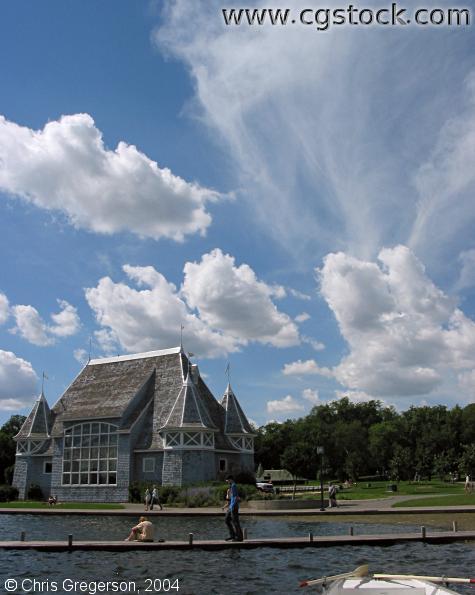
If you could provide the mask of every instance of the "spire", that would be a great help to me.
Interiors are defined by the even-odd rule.
[[[225,433],[230,434],[254,434],[254,433],[234,393],[229,382],[228,383],[225,392],[221,401],[221,405],[225,411]]]

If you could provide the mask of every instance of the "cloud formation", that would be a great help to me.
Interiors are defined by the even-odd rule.
[[[100,279],[97,286],[86,290],[86,299],[95,313],[97,321],[103,328],[95,334],[104,351],[114,353],[119,346],[129,352],[151,350],[178,344],[181,324],[185,326],[184,335],[186,347],[202,357],[214,357],[238,350],[252,341],[283,347],[299,343],[299,336],[296,326],[288,316],[278,310],[270,297],[280,294],[280,288],[272,287],[258,280],[253,270],[246,265],[235,266],[234,259],[218,250],[204,255],[200,263],[187,263],[184,268],[184,279],[181,291],[154,268],[125,265],[123,269],[129,280],[135,283],[137,288],[124,283],[116,283],[108,277]]]
[[[301,412],[305,410],[305,407],[290,395],[288,395],[283,398],[279,400],[271,400],[267,402],[267,412],[271,414],[273,413],[282,414],[287,414]]]
[[[30,363],[18,357],[12,352],[0,350],[0,410],[7,411],[17,411],[31,405],[36,393],[37,388],[38,378]]]
[[[236,267],[234,258],[217,249],[204,255],[199,263],[186,263],[184,270],[184,278],[182,293],[190,308],[197,310],[202,321],[206,322],[210,327],[217,328],[241,342],[254,341],[279,347],[293,346],[299,343],[299,334],[296,326],[289,316],[279,311],[272,301],[273,296],[279,298],[286,294],[281,286],[270,286],[258,280],[253,270],[246,263]]]
[[[39,346],[47,346],[55,344],[58,338],[62,338],[71,336],[77,333],[80,327],[80,322],[76,308],[64,300],[57,300],[60,307],[60,312],[50,315],[54,324],[47,324],[40,315],[36,308],[30,305],[16,305],[10,308],[16,322],[16,326],[10,330],[14,334],[18,334],[32,344]]]
[[[8,318],[10,313],[9,308],[9,303],[8,299],[5,294],[1,293],[0,294],[0,324],[1,324],[5,323]]]
[[[443,293],[428,277],[421,263],[407,247],[399,246],[379,252],[379,263],[360,260],[343,253],[328,254],[319,273],[321,293],[336,317],[341,333],[347,342],[350,351],[332,371],[339,383],[352,390],[378,397],[427,395],[441,387],[443,379],[451,375],[459,375],[463,378],[473,370],[475,359],[475,323],[458,308],[454,300]],[[318,365],[307,362],[305,368],[318,373]],[[294,363],[287,368],[287,372],[299,370]]]
[[[473,76],[466,79],[467,69],[473,66],[471,43],[463,30],[450,32],[454,50],[448,53],[441,29],[426,30],[424,35],[409,27],[389,30],[375,27],[348,27],[317,33],[314,26],[224,26],[221,17],[222,0],[169,0],[155,39],[158,46],[184,62],[194,80],[196,92],[195,108],[233,158],[244,199],[261,222],[263,231],[272,235],[298,256],[342,250],[363,259],[374,258],[383,246],[407,242],[429,258],[435,247],[455,259],[475,220],[473,160],[475,156],[475,109]],[[291,3],[295,15],[308,5],[302,0]],[[252,6],[266,6],[260,0]]]
[[[105,234],[129,231],[141,237],[166,238],[181,241],[189,234],[204,234],[212,221],[205,204],[220,199],[218,192],[185,181],[166,168],[162,168],[132,145],[120,142],[114,151],[105,148],[101,133],[89,114],[75,114],[47,123],[42,130],[36,131],[9,121],[0,116],[0,190],[50,211],[61,211],[75,227]]]

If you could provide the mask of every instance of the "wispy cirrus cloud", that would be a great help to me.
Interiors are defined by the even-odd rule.
[[[211,127],[233,158],[243,197],[262,221],[262,228],[298,257],[341,250],[362,258],[373,258],[382,247],[410,241],[412,246],[429,257],[434,244],[451,247],[451,258],[459,252],[452,249],[473,225],[475,213],[470,203],[472,178],[473,142],[474,105],[463,93],[464,86],[470,96],[471,81],[464,83],[468,71],[475,66],[469,40],[464,32],[450,31],[451,39],[457,37],[457,51],[447,52],[442,40],[448,33],[436,28],[423,32],[406,28],[387,30],[370,27],[353,27],[317,33],[313,27],[291,26],[225,27],[221,18],[222,0],[169,0],[154,38],[158,46],[183,61],[195,81],[195,109],[203,121]],[[454,222],[447,226],[447,208],[457,200]],[[308,7],[303,0],[293,3],[293,11]],[[432,234],[433,224],[440,228],[440,234]],[[432,153],[428,162],[420,156]],[[254,7],[266,5],[258,0]]]

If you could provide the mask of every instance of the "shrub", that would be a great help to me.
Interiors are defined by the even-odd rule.
[[[162,504],[170,504],[180,502],[181,500],[179,497],[182,488],[175,486],[160,486],[159,489],[159,494],[160,500]]]
[[[244,470],[236,474],[235,479],[236,483],[241,484],[251,485],[255,486],[256,480],[255,474],[247,470]]]
[[[43,492],[41,488],[38,484],[30,484],[27,494],[28,499],[31,500],[40,501],[44,499]]]
[[[129,502],[138,503],[143,502],[143,496],[141,495],[145,493],[146,487],[143,486],[142,482],[134,481],[129,484],[128,490],[129,494]]]
[[[0,501],[3,502],[7,502],[11,501],[16,500],[18,499],[18,495],[19,493],[17,488],[10,485],[0,485]]]

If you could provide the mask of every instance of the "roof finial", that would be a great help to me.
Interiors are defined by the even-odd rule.
[[[183,334],[184,326],[182,323],[180,326],[180,348],[182,352],[183,350]]]
[[[48,380],[48,378],[44,371],[43,370],[42,376],[42,380],[41,395],[44,395],[44,383],[45,379]]]
[[[230,387],[230,362],[228,361],[226,366],[225,373],[227,376],[228,380],[228,384]]]

